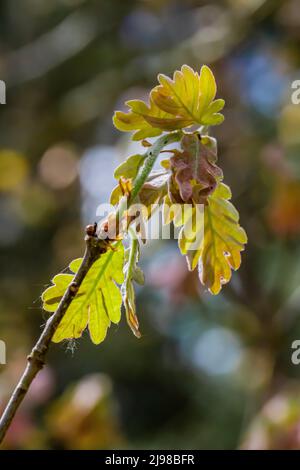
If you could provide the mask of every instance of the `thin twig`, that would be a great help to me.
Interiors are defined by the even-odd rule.
[[[2,442],[19,407],[27,393],[31,384],[38,373],[43,367],[45,363],[45,359],[53,336],[67,310],[79,289],[89,270],[96,260],[108,249],[109,245],[105,245],[101,239],[94,235],[90,235],[88,230],[85,238],[86,244],[86,250],[80,267],[73,280],[68,287],[59,304],[57,309],[47,322],[42,333],[27,359],[27,365],[0,419],[0,443]],[[121,218],[124,212],[134,201],[150,173],[152,169],[156,159],[163,148],[167,145],[172,142],[178,141],[181,135],[181,132],[173,132],[159,138],[148,150],[143,164],[134,182],[132,193],[129,197],[125,206],[118,207],[117,214]]]
[[[45,363],[45,358],[52,338],[60,322],[76,294],[86,275],[93,264],[101,254],[101,249],[98,245],[98,240],[93,237],[86,236],[86,248],[82,263],[72,282],[68,287],[57,309],[47,322],[41,335],[36,344],[27,358],[28,362],[26,368],[9,401],[0,421],[0,441],[1,443],[12,421],[17,410],[24,398],[34,378],[43,367]]]

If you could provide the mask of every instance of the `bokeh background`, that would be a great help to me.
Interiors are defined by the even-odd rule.
[[[218,83],[218,96],[226,99],[225,123],[213,131],[219,142],[219,160],[249,238],[241,269],[216,298],[200,287],[196,274],[189,273],[174,241],[154,241],[143,249],[142,264],[146,274],[146,286],[138,290],[138,311],[143,335],[141,340],[134,338],[123,320],[118,327],[112,327],[105,342],[96,348],[85,333],[80,341],[52,346],[47,366],[35,381],[10,430],[4,447],[12,449],[110,449],[114,448],[225,449],[300,449],[300,367],[291,363],[292,342],[300,337],[300,245],[300,106],[291,103],[291,82],[300,78],[300,0],[248,0],[207,1],[191,0],[0,0],[0,78],[7,83],[7,104],[0,107],[0,338],[7,342],[7,365],[0,365],[0,409],[4,405],[26,363],[26,358],[47,317],[41,310],[40,294],[52,277],[83,251],[83,228],[87,222],[94,223],[97,205],[107,201],[113,184],[113,168],[132,151],[127,137],[113,129],[111,114],[130,98],[143,98],[155,83],[157,72],[170,74],[185,62],[198,70],[204,62],[212,67]]]

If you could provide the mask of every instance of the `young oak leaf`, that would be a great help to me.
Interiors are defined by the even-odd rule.
[[[199,277],[202,284],[207,287],[212,294],[219,294],[223,284],[228,283],[231,277],[231,269],[237,270],[240,266],[241,262],[241,254],[247,241],[247,236],[244,230],[239,224],[239,215],[237,211],[230,201],[231,193],[229,187],[219,181],[217,188],[208,198],[208,204],[204,206],[204,217],[195,217],[196,206],[186,211],[180,210],[180,204],[173,205],[168,197],[165,200],[165,205],[164,209],[165,217],[165,223],[169,223],[173,219],[175,226],[183,226],[180,232],[178,243],[182,254],[186,255],[189,268],[191,271],[198,265],[199,273]]]
[[[168,180],[170,175],[166,172],[153,171],[148,178],[140,190],[135,202],[128,207],[124,214],[123,218],[125,231],[129,228],[127,227],[134,225],[135,229],[140,235],[142,240],[145,240],[146,232],[145,222],[150,219],[154,212],[162,201],[168,190]],[[125,178],[121,177],[117,186],[113,190],[110,197],[110,204],[117,205],[126,194],[130,194],[132,186],[130,179],[126,180]]]
[[[145,155],[137,154],[130,156],[115,169],[114,174],[114,178],[118,180],[120,177],[129,178],[135,178],[138,172],[140,167],[144,161],[145,159]]]
[[[205,65],[201,67],[200,75],[187,65],[183,65],[180,71],[176,71],[173,76],[173,80],[161,73],[158,77],[160,85],[154,88],[151,93],[151,97],[156,105],[164,111],[170,114],[186,120],[190,120],[191,124],[210,125],[216,125],[222,123],[225,117],[218,112],[224,107],[225,101],[220,99],[214,101],[217,89],[214,76],[210,68]]]
[[[139,259],[140,251],[139,243],[137,238],[133,238],[131,241],[131,247],[126,251],[127,258],[126,262],[124,266],[124,271],[125,279],[121,289],[123,301],[125,307],[126,315],[127,322],[134,335],[138,338],[140,338],[141,334],[139,330],[139,323],[136,311],[135,292],[133,282],[134,281],[139,284],[144,285],[144,272],[136,265]]]
[[[183,128],[186,123],[181,120],[177,121],[177,128],[176,125],[176,121],[172,115],[169,115],[157,107],[150,98],[150,106],[140,100],[130,100],[125,103],[131,110],[127,113],[120,111],[116,111],[113,118],[113,123],[118,130],[126,132],[136,131],[133,135],[132,140],[143,140],[146,138],[159,136],[163,130],[171,130]]]
[[[151,217],[154,211],[157,207],[162,201],[168,190],[168,186],[169,174],[166,172],[153,171],[150,175],[148,179],[141,189],[138,199],[139,203],[143,205],[147,210],[145,216],[147,219]]]
[[[231,197],[231,192],[229,187],[222,183],[220,183],[214,192],[209,198],[209,205],[204,209],[205,213],[204,238],[201,253],[201,260],[199,264],[199,276],[202,283],[214,294],[218,294],[221,289],[223,284],[228,283],[231,277],[231,269],[236,270],[240,267],[241,261],[241,254],[247,242],[247,236],[245,231],[239,224],[239,213],[230,201]]]
[[[114,177],[119,180],[119,184],[113,188],[110,198],[110,203],[115,206],[119,201],[121,197],[125,194],[130,192],[132,188],[132,182],[137,175],[139,170],[145,159],[145,155],[136,154],[129,157],[116,168],[114,172]]]
[[[117,167],[114,173],[114,177],[119,180],[119,184],[113,189],[110,198],[110,203],[114,205],[118,204],[119,200],[127,191],[130,193],[132,182],[137,175],[145,159],[145,155],[136,154],[129,157]],[[167,191],[167,181],[169,177],[168,173],[164,171],[162,172],[153,171],[148,178],[141,189],[137,198],[137,202],[144,205],[147,210],[147,219],[152,215],[151,207],[159,203],[165,195]]]
[[[191,203],[200,204],[205,204],[209,195],[215,190],[218,181],[222,179],[223,175],[222,170],[216,165],[217,157],[216,149],[212,148],[212,143],[207,136],[202,139],[198,133],[184,135],[181,141],[182,151],[174,151],[174,156],[170,158],[170,167],[172,174],[169,184],[169,195],[173,202]]]
[[[93,343],[98,344],[104,340],[111,322],[116,324],[120,322],[121,312],[122,298],[118,284],[122,284],[124,280],[123,270],[124,254],[123,244],[119,244],[117,248],[108,251],[100,256],[98,260],[92,265],[73,300],[60,323],[52,339],[53,342],[59,342],[65,339],[79,338],[82,334],[84,330],[88,327],[91,339]],[[69,265],[70,271],[74,274],[58,274],[52,279],[53,285],[47,289],[42,295],[43,307],[47,312],[53,312],[57,309],[58,305],[68,286],[73,279],[80,266],[82,259],[76,259]]]
[[[158,77],[160,84],[153,89],[150,94],[150,105],[140,100],[131,100],[126,103],[130,110],[128,113],[117,111],[114,116],[113,120],[115,127],[122,131],[136,131],[133,136],[133,140],[139,140],[160,135],[164,131],[169,131],[181,129],[195,125],[203,125],[207,126],[220,124],[224,121],[224,116],[218,112],[224,107],[225,102],[221,99],[215,100],[216,90],[216,84],[213,73],[207,66],[203,66],[199,74],[190,67],[184,64],[180,71],[176,71],[173,76],[173,80],[166,76],[161,74]]]

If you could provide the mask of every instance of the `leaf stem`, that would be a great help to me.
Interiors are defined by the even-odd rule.
[[[146,153],[146,157],[142,166],[137,176],[134,181],[133,189],[130,196],[129,201],[130,205],[134,201],[142,187],[146,181],[150,173],[159,154],[164,147],[174,142],[179,141],[182,135],[182,131],[177,131],[162,136],[156,140],[156,141],[149,149]]]

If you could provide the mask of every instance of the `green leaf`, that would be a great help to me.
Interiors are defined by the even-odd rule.
[[[117,111],[114,116],[113,121],[115,126],[122,131],[136,131],[133,136],[133,140],[138,140],[159,135],[164,131],[169,131],[181,129],[195,125],[202,125],[206,126],[219,124],[223,122],[224,118],[219,112],[224,106],[225,102],[221,99],[214,100],[216,93],[216,83],[212,72],[207,66],[203,66],[199,74],[190,67],[185,64],[180,70],[174,73],[173,80],[162,74],[158,77],[160,84],[151,91],[150,96],[149,105],[140,100],[133,100],[126,102],[127,106],[131,109],[128,113]]]
[[[120,177],[129,178],[134,178],[137,176],[139,169],[141,165],[145,159],[145,155],[136,154],[129,157],[116,168],[114,173],[114,177],[115,179],[119,179]]]
[[[139,259],[140,249],[138,240],[134,234],[134,236],[131,241],[131,245],[128,251],[128,259],[124,267],[125,279],[121,289],[122,293],[123,302],[125,307],[126,315],[127,322],[134,335],[139,338],[142,336],[139,330],[139,323],[136,311],[135,292],[133,282],[134,281],[140,284],[144,284],[144,275],[141,269],[136,265]]]
[[[132,182],[137,175],[145,159],[145,155],[136,154],[129,157],[117,167],[114,173],[114,177],[119,180],[119,184],[112,190],[110,197],[110,204],[114,205],[118,204],[121,197],[127,192],[129,194],[132,188]]]
[[[167,183],[169,178],[169,174],[165,172],[153,171],[149,177],[147,181],[140,190],[138,199],[139,203],[143,205],[147,210],[147,219],[151,217],[156,206],[162,202],[163,198],[167,193],[168,187]]]
[[[160,202],[167,192],[167,182],[169,178],[169,174],[164,171],[153,171],[148,178],[141,189],[136,202],[143,205],[147,210],[147,216],[145,212],[145,218],[149,219],[152,214],[151,208]],[[140,155],[135,155],[130,157],[116,169],[114,176],[119,179],[119,183],[112,191],[110,198],[110,203],[115,206],[126,191],[130,192],[132,188],[132,180],[137,174],[141,164],[143,163],[144,157]]]
[[[88,272],[72,302],[67,310],[54,335],[51,341],[59,342],[65,339],[79,338],[82,334],[84,330],[88,327],[91,339],[93,343],[98,344],[104,340],[111,322],[118,324],[121,317],[121,310],[122,298],[118,284],[122,284],[124,280],[123,270],[124,256],[124,249],[121,243],[114,250],[110,250],[103,254],[92,266]],[[47,312],[54,312],[57,308],[61,299],[70,283],[73,279],[80,266],[82,259],[73,260],[69,267],[72,274],[58,274],[52,279],[53,286],[49,287],[42,295],[43,307]]]
[[[180,71],[176,71],[173,76],[173,80],[162,74],[158,76],[160,84],[151,92],[151,97],[156,105],[161,109],[176,117],[180,116],[182,119],[189,120],[191,124],[210,125],[220,124],[225,119],[221,114],[217,114],[224,106],[225,102],[221,99],[214,101],[217,89],[215,79],[211,70],[205,65],[201,67],[200,75],[187,65],[184,65]]]
[[[200,217],[195,217],[195,213],[196,207],[191,207],[189,211],[185,211],[182,217],[181,204],[173,205],[168,197],[165,198],[164,216],[166,224],[173,220],[176,226],[182,226],[178,241],[181,252],[186,255],[190,271],[198,265],[200,282],[209,289],[212,294],[219,294],[223,284],[228,283],[231,277],[231,269],[237,270],[241,263],[241,254],[247,241],[247,236],[244,230],[239,224],[239,215],[237,211],[229,200],[231,197],[231,192],[228,186],[220,182],[215,190],[208,198],[208,204],[204,206],[204,219]],[[190,230],[184,230],[188,226]],[[198,236],[201,231],[202,236]],[[197,240],[196,247],[194,241]]]
[[[114,206],[117,205],[120,199],[123,195],[122,190],[119,184],[118,185],[114,187],[111,193],[110,198],[110,204]]]
[[[145,277],[144,273],[140,267],[136,265],[133,270],[132,275],[132,280],[134,280],[137,284],[142,285],[146,284],[145,283]]]
[[[228,283],[231,277],[231,269],[236,270],[240,267],[241,261],[241,254],[247,241],[247,236],[244,230],[239,224],[239,216],[238,212],[229,200],[231,197],[231,192],[229,187],[221,183],[209,198],[209,203],[205,210],[205,216],[204,239],[201,251],[201,262],[199,266],[199,274],[201,282],[208,287],[213,294],[217,294],[221,289],[223,284]]]
[[[113,123],[117,129],[124,132],[128,132],[135,131],[132,137],[132,140],[142,140],[148,137],[154,137],[158,136],[162,133],[161,129],[156,128],[144,119],[144,115],[147,114],[159,115],[160,111],[152,102],[150,108],[143,102],[139,100],[130,100],[125,102],[130,110],[128,113],[121,111],[116,111],[113,117]]]

